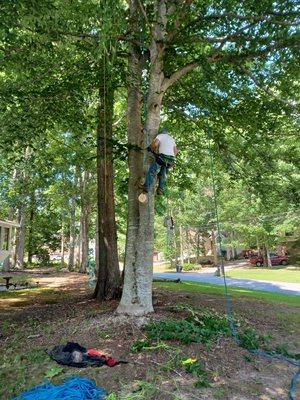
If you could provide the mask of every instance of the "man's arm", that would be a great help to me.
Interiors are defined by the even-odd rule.
[[[150,146],[152,151],[157,152],[159,146],[159,142],[160,143],[158,139],[154,139],[151,144]]]

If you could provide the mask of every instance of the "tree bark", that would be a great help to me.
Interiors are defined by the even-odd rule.
[[[99,92],[98,125],[97,128],[97,180],[98,184],[97,189],[98,208],[97,229],[98,236],[97,267],[98,272],[96,285],[94,293],[94,297],[100,300],[106,300],[120,297],[120,292],[121,280],[119,266],[117,242],[117,231],[115,217],[114,180],[112,149],[111,141],[112,137],[113,110],[114,96],[112,84],[112,77],[106,67],[108,61],[104,58],[102,71],[106,74],[102,77]]]
[[[183,235],[183,230],[181,224],[179,227],[179,231],[180,247],[180,256],[181,264],[183,267],[184,261],[184,252]]]
[[[77,175],[75,171],[74,182],[74,191],[71,198],[70,213],[70,238],[69,253],[68,266],[68,270],[71,271],[74,269],[75,250],[76,238],[76,221],[75,217],[76,207],[76,195],[77,179]]]
[[[142,155],[130,150],[129,157],[128,217],[126,244],[124,286],[121,301],[117,310],[120,313],[136,315],[143,315],[153,311],[152,298],[153,260],[154,214],[154,200],[153,191],[148,191],[148,203],[138,203],[138,197],[139,193],[137,183],[141,181],[147,169],[147,164],[143,162]],[[129,69],[129,84],[127,102],[128,140],[130,144],[144,148],[154,139],[158,132],[160,121],[160,113],[164,92],[163,85],[164,81],[163,62],[163,57],[165,49],[166,29],[167,18],[166,1],[158,0],[155,5],[156,21],[153,26],[151,42],[149,47],[150,57],[149,86],[147,100],[147,115],[145,116],[146,134],[145,139],[142,127],[141,104],[142,96],[141,91],[143,60],[143,53],[132,44],[130,48]],[[139,36],[139,5],[137,1],[129,0],[131,23],[133,35]]]
[[[33,225],[35,209],[35,196],[34,192],[31,196],[30,209],[29,216],[29,220],[28,239],[28,264],[32,264],[33,250]]]
[[[217,253],[216,240],[215,233],[212,229],[211,238],[211,245],[212,253],[215,265],[217,266],[218,264],[218,257]]]
[[[196,234],[196,263],[198,264],[200,260],[200,244],[201,236],[199,231],[197,231]]]
[[[96,226],[95,243],[95,275],[98,280],[99,266],[99,228],[98,215],[97,213],[96,222]]]
[[[263,245],[263,266],[267,268],[271,268],[272,266],[270,257],[268,248],[265,242]]]
[[[124,287],[121,301],[117,310],[121,313],[136,315],[143,315],[153,311],[152,300],[153,258],[154,216],[154,201],[153,190],[148,193],[148,203],[138,203],[138,184],[143,178],[147,168],[147,163],[143,163],[143,155],[131,150],[129,154],[128,217],[126,243]],[[128,144],[145,148],[157,135],[160,123],[160,113],[165,90],[191,69],[184,69],[179,73],[172,75],[172,79],[166,79],[164,73],[164,55],[167,44],[167,0],[155,0],[154,5],[154,23],[151,30],[151,36],[149,48],[150,62],[148,87],[145,122],[146,133],[145,137],[142,129],[141,106],[142,96],[141,92],[142,82],[142,74],[144,55],[144,45],[140,49],[132,42],[130,46],[127,109]],[[139,0],[129,0],[131,31],[136,42],[140,42],[140,10],[141,4]]]
[[[90,172],[84,171],[80,179],[81,179],[80,185],[81,191],[81,212],[80,225],[81,223],[80,232],[80,248],[81,248],[79,272],[86,273],[88,265],[89,249],[89,230],[90,220],[91,204],[89,195],[88,190],[88,185],[90,177]]]
[[[81,221],[79,221],[78,232],[78,234],[76,238],[75,257],[74,255],[75,261],[75,266],[78,271],[80,269],[81,251]]]
[[[19,225],[17,229],[16,238],[16,247],[14,263],[15,268],[19,269],[23,269],[24,265],[24,261],[25,239],[25,209],[25,205],[23,204],[19,207],[18,212],[17,221]]]
[[[62,212],[61,227],[61,268],[64,268],[65,262],[64,263],[65,255],[65,236],[64,232],[65,220],[64,212]]]

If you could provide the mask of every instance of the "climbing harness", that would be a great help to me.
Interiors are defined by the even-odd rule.
[[[221,268],[224,285],[224,293],[226,305],[227,315],[232,336],[239,347],[241,343],[238,336],[235,319],[233,313],[231,297],[229,293],[228,288],[224,263],[224,258],[222,250],[222,236],[220,227],[218,203],[217,199],[216,180],[213,151],[212,150],[212,134],[210,126],[208,121],[207,126],[207,137],[209,145],[208,150],[209,148],[210,165],[212,182],[213,196],[213,204],[216,223],[215,225],[217,230],[217,244],[221,262]],[[289,400],[297,400],[295,396],[296,383],[300,380],[300,362],[296,360],[277,354],[269,354],[263,350],[245,349],[252,354],[257,355],[269,360],[276,360],[283,361],[299,368],[292,378],[289,390]],[[208,111],[206,109],[205,113],[208,120]]]

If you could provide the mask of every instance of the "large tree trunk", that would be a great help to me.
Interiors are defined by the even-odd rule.
[[[15,253],[14,264],[15,268],[20,269],[24,268],[24,261],[25,239],[25,213],[26,209],[24,204],[22,204],[18,210],[17,223],[18,221],[19,227],[17,228],[16,237],[16,249]]]
[[[184,263],[184,252],[183,235],[183,229],[181,224],[179,227],[179,232],[180,248],[180,260],[182,267]]]
[[[125,262],[125,277],[122,297],[117,312],[135,315],[142,315],[153,311],[152,298],[153,258],[154,216],[154,200],[153,191],[148,192],[148,203],[138,203],[138,196],[139,192],[137,184],[143,177],[147,166],[143,164],[143,155],[131,150],[129,154],[129,177],[128,200],[128,217]],[[157,20],[153,29],[153,36],[150,46],[150,66],[149,87],[147,101],[146,129],[147,137],[144,141],[141,117],[141,102],[142,98],[140,89],[141,85],[142,63],[143,56],[133,44],[130,49],[129,72],[129,85],[127,103],[128,139],[130,145],[135,145],[145,148],[149,143],[157,134],[160,122],[160,112],[163,96],[163,91],[162,87],[164,78],[163,69],[164,35],[166,23],[166,9],[164,1],[158,1],[156,7]],[[133,34],[139,35],[139,6],[135,0],[130,1],[131,25]]]
[[[271,264],[270,254],[266,243],[264,243],[263,246],[263,266],[267,268],[272,268],[272,262]]]
[[[86,273],[88,265],[89,249],[89,232],[90,220],[91,206],[90,195],[88,189],[88,187],[90,176],[89,172],[84,171],[81,177],[80,185],[81,191],[81,212],[80,225],[81,223],[80,230],[80,248],[81,248],[79,272]]]
[[[35,196],[34,192],[31,196],[30,209],[29,216],[29,220],[28,239],[28,264],[32,264],[33,250],[33,225],[35,209]]]
[[[74,269],[75,247],[76,239],[76,221],[75,217],[76,207],[76,194],[77,180],[77,176],[75,172],[74,189],[74,193],[72,194],[70,208],[70,236],[69,253],[68,266],[68,270],[71,271]]]
[[[96,222],[96,226],[95,243],[95,274],[96,278],[98,278],[99,266],[99,228],[98,215],[97,213]]]
[[[75,266],[76,270],[78,270],[80,269],[81,251],[81,221],[79,221],[78,231],[78,235],[77,235],[76,239],[75,256],[74,254],[75,262]]]
[[[62,212],[61,227],[61,268],[64,268],[65,264],[65,232],[64,234],[65,219],[64,212]]]
[[[168,39],[167,26],[168,15],[173,29],[169,38],[174,38],[181,22],[183,15],[187,11],[190,1],[186,2],[187,7],[182,8],[175,22],[171,20],[176,9],[175,5],[170,3],[167,11],[167,0],[155,0],[154,5],[154,23],[151,29],[151,39],[148,47],[150,56],[149,83],[147,97],[146,138],[144,142],[142,127],[141,114],[141,87],[142,63],[144,56],[144,45],[139,49],[136,44],[131,44],[129,62],[129,82],[127,103],[128,135],[128,143],[144,147],[157,136],[160,123],[160,112],[165,91],[182,76],[198,66],[198,63],[192,63],[176,71],[168,78],[164,76],[163,61]],[[118,312],[136,315],[141,315],[153,311],[152,300],[153,254],[154,219],[154,198],[152,190],[148,194],[148,203],[139,203],[137,199],[138,193],[137,183],[142,179],[147,166],[143,164],[143,158],[141,154],[131,151],[129,155],[129,181],[128,204],[128,218],[125,263],[125,276],[123,293]],[[146,13],[141,2],[137,0],[129,0],[132,36],[139,42],[140,38],[140,17],[144,18]],[[143,12],[139,15],[142,8]]]
[[[114,189],[113,184],[114,178],[111,140],[112,136],[113,108],[114,99],[112,85],[112,78],[106,70],[106,76],[104,76],[99,89],[99,98],[100,100],[98,114],[97,141],[97,178],[98,186],[97,190],[98,206],[98,237],[97,268],[98,272],[95,290],[94,297],[100,300],[104,300],[116,298],[120,296],[120,287],[121,283],[118,256],[117,239],[117,233],[115,217],[115,210]],[[107,64],[106,60],[103,60],[105,68]]]

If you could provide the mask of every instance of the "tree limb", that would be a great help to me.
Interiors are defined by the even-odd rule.
[[[165,78],[162,85],[162,90],[165,91],[172,85],[182,77],[199,66],[199,62],[196,62],[196,61],[186,65],[172,74],[169,78]]]
[[[95,35],[88,33],[80,33],[61,31],[57,30],[55,31],[49,30],[45,30],[45,31],[38,28],[34,29],[27,27],[19,26],[15,26],[16,28],[29,31],[30,32],[36,34],[50,35],[54,35],[67,36],[72,37],[77,40],[96,39],[96,35]],[[91,43],[90,41],[87,42]]]
[[[283,98],[268,87],[264,85],[261,85],[257,78],[251,73],[249,69],[242,65],[240,65],[241,70],[254,82],[257,87],[269,95],[288,106],[291,107],[299,112],[300,107],[299,106],[295,101],[287,99],[283,99]]]
[[[174,22],[173,27],[173,28],[167,37],[167,42],[169,42],[169,43],[173,41],[177,34],[183,19],[187,13],[187,11],[191,4],[193,0],[184,0],[182,6],[182,7],[177,16],[177,17]],[[175,9],[176,11],[176,6]]]
[[[218,51],[210,55],[207,59],[208,62],[216,62],[223,61],[231,63],[238,63],[243,60],[249,60],[253,59],[257,57],[264,57],[268,55],[271,51],[275,50],[279,50],[287,48],[300,48],[300,40],[294,34],[294,37],[290,37],[289,40],[285,41],[278,42],[259,50],[246,52],[238,54],[231,54],[227,53],[223,54]],[[296,37],[296,40],[293,38]]]
[[[276,50],[295,47],[300,49],[300,41],[293,42],[293,38],[290,38],[290,40],[273,44],[260,50],[238,54],[223,54],[217,51],[209,56],[206,60],[210,63],[221,62],[221,61],[226,62],[237,64],[244,60],[249,60],[254,59],[258,57],[266,57],[271,51]],[[200,61],[195,60],[174,72],[169,78],[165,78],[162,85],[162,91],[165,91],[172,85],[181,78],[191,71],[195,69],[200,65]]]
[[[281,20],[277,17],[285,17],[300,18],[300,13],[298,12],[279,13],[271,12],[261,15],[246,15],[236,14],[232,12],[227,12],[229,13],[215,14],[201,15],[197,18],[189,23],[188,26],[191,26],[201,21],[214,20],[230,20],[235,19],[241,21],[251,21],[256,23],[259,22],[265,22],[271,24],[290,26],[299,25],[299,21],[293,21]]]
[[[151,25],[148,18],[146,11],[141,1],[142,0],[137,0],[138,6],[140,8],[141,12],[142,13],[146,23],[149,28],[151,29]]]

